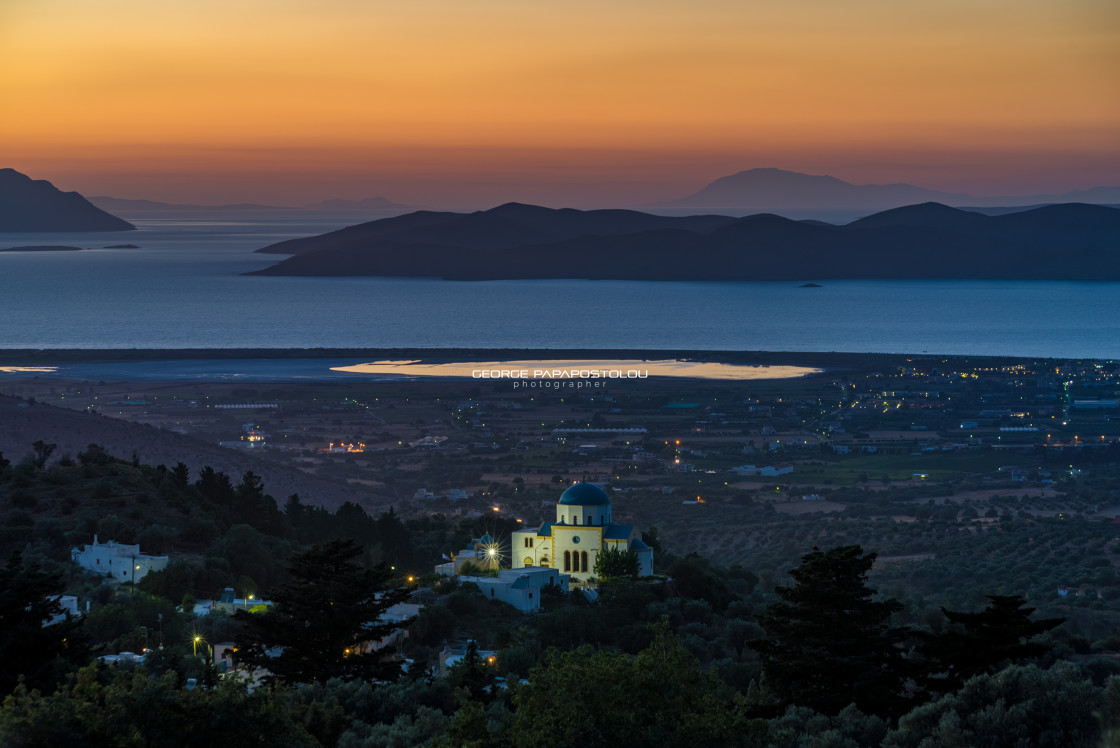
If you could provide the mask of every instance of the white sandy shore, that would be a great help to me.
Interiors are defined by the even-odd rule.
[[[652,377],[666,377],[729,380],[784,379],[819,373],[821,369],[793,366],[755,366],[683,360],[615,360],[586,359],[582,360],[533,360],[426,363],[420,360],[379,361],[331,369],[339,372],[389,375],[449,377],[481,379],[630,379]]]

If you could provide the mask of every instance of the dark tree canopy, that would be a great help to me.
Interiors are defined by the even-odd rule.
[[[323,745],[310,734],[302,713],[283,692],[260,688],[250,693],[244,680],[221,679],[211,688],[184,689],[173,671],[158,678],[122,669],[104,669],[93,663],[79,670],[74,679],[49,695],[19,685],[0,711],[0,744],[8,748],[32,748],[62,746],[96,746],[100,748],[136,748],[140,746],[158,746],[162,748],[192,748],[211,745],[235,748],[246,746],[283,746],[287,748],[316,748]]]
[[[63,587],[60,576],[42,571],[37,565],[25,566],[19,553],[15,553],[0,571],[0,695],[9,694],[21,677],[32,688],[45,688],[54,677],[56,664],[82,660],[85,652],[79,632],[80,619],[67,616],[50,625],[43,624],[64,614],[59,599]]]
[[[652,625],[653,643],[633,657],[605,650],[594,651],[588,646],[565,652],[551,650],[545,663],[534,668],[528,678],[529,684],[516,690],[513,698],[517,708],[511,725],[514,746],[619,746],[753,745],[749,734],[761,726],[746,718],[742,700],[709,672],[704,672],[695,658],[674,638],[666,622]]]
[[[400,624],[379,622],[379,617],[391,606],[407,598],[408,590],[390,588],[390,572],[384,565],[369,570],[357,563],[363,549],[351,540],[344,540],[315,546],[290,560],[289,571],[292,578],[272,595],[275,605],[270,611],[257,614],[237,610],[236,617],[246,625],[246,632],[238,643],[238,659],[251,666],[266,669],[277,679],[292,682],[323,682],[331,678],[389,679],[399,675],[399,664],[384,659],[384,654],[376,650],[379,641],[399,628]]]
[[[1049,646],[1034,640],[1037,636],[1062,624],[1064,618],[1029,620],[1035,609],[1025,607],[1026,601],[1020,596],[1004,596],[988,595],[989,605],[978,613],[955,612],[942,608],[942,612],[954,627],[938,635],[928,635],[922,649],[923,653],[930,661],[929,667],[934,673],[926,685],[934,690],[945,692],[956,690],[967,680],[976,675],[993,672],[1006,664],[1041,657],[1049,650]]]
[[[684,557],[676,559],[669,568],[669,573],[678,594],[683,598],[707,601],[715,611],[723,611],[736,598],[721,578],[714,573],[710,562],[694,553],[690,553]]]
[[[769,688],[786,703],[810,707],[819,712],[833,716],[853,702],[865,713],[894,714],[904,708],[900,695],[905,677],[901,650],[897,645],[905,636],[905,631],[890,627],[890,617],[902,607],[896,600],[875,601],[875,590],[867,587],[866,576],[877,554],[865,554],[860,546],[845,546],[826,551],[816,550],[802,557],[802,564],[789,572],[797,584],[775,589],[781,600],[770,605],[758,619],[768,638],[749,645],[760,653]]]
[[[1095,689],[1091,681],[1073,663],[1061,662],[1051,669],[1043,670],[1034,665],[1009,667],[993,675],[981,675],[968,681],[962,688],[916,708],[903,716],[881,744],[883,748],[928,748],[932,746],[984,746],[994,748],[1071,748],[1115,745],[1115,731],[1109,731],[1102,737],[1102,724],[1114,724],[1117,680],[1104,689]]]

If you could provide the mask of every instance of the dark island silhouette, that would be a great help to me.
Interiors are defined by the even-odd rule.
[[[47,181],[33,179],[11,168],[2,168],[0,172],[0,232],[98,232],[135,230],[135,226],[93,205],[77,192],[63,192]]]
[[[434,277],[459,280],[571,278],[586,279],[741,281],[855,279],[1009,279],[1120,280],[1120,209],[1084,204],[1053,205],[994,217],[930,202],[884,211],[842,226],[762,214],[741,218],[713,215],[670,217],[623,210],[559,210],[513,203],[469,214],[424,211],[362,224],[312,237],[290,240],[263,248],[258,252],[294,255],[255,275],[376,276]]]

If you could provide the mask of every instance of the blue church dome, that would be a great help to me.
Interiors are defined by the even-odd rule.
[[[610,506],[610,500],[607,494],[600,486],[585,482],[581,482],[572,485],[563,493],[559,501],[559,505],[594,506]]]

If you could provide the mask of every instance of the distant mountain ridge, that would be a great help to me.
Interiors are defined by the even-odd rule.
[[[11,168],[0,168],[0,232],[93,232],[134,230],[135,226],[95,206],[77,192],[62,192],[47,180],[35,180]]]
[[[816,217],[830,213],[836,216],[872,212],[924,202],[937,202],[960,207],[966,206],[987,207],[1078,202],[1100,204],[1120,202],[1120,187],[1101,187],[1049,195],[984,197],[936,190],[903,183],[856,185],[831,176],[806,174],[774,168],[755,168],[717,179],[692,195],[653,206],[648,209],[687,209],[735,213],[773,212],[792,217]]]
[[[768,213],[739,218],[716,215],[673,217],[622,210],[581,211],[570,209],[557,210],[513,203],[469,214],[422,211],[354,226],[318,236],[289,240],[263,248],[258,252],[294,255],[256,275],[361,275],[428,277],[468,280],[535,278],[572,278],[658,280],[812,280],[851,278],[958,278],[1120,280],[1120,209],[1082,204],[1051,205],[1020,212],[990,216],[929,202],[885,211],[842,226],[813,221],[795,221]]]

